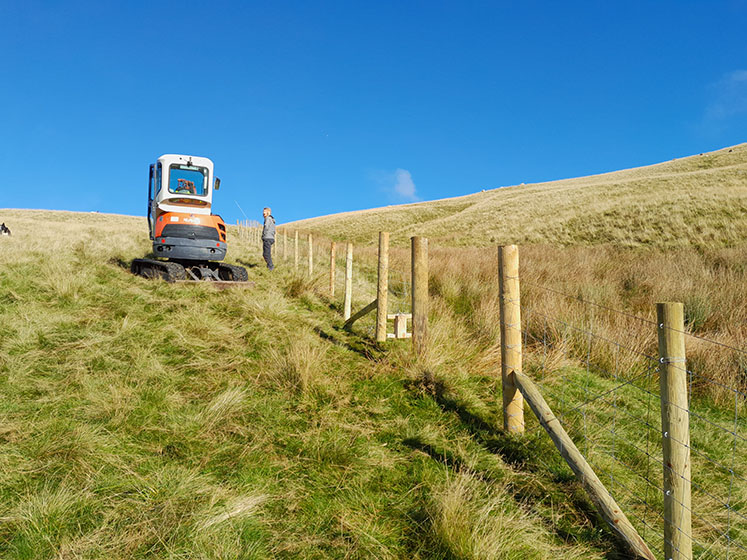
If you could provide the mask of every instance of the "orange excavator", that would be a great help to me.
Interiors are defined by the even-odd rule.
[[[214,164],[209,158],[172,154],[166,154],[158,158],[156,163],[150,165],[147,215],[154,258],[134,259],[130,267],[133,273],[150,278],[162,278],[169,282],[188,281],[246,282],[249,277],[245,268],[220,262],[225,258],[227,249],[226,236],[226,225],[221,217],[212,213],[212,195],[220,186],[220,179],[214,177]]]

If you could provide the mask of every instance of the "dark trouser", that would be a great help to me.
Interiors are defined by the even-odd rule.
[[[274,270],[274,265],[272,259],[272,246],[276,240],[273,239],[263,239],[263,256],[269,270]]]

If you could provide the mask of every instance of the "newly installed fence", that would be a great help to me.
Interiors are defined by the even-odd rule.
[[[747,428],[745,414],[747,395],[743,386],[726,383],[714,372],[687,365],[687,349],[692,341],[732,355],[741,363],[747,363],[747,351],[692,335],[684,327],[682,303],[659,303],[655,321],[588,301],[551,286],[520,282],[518,248],[506,245],[496,255],[496,288],[500,302],[502,390],[504,429],[533,449],[544,428],[613,531],[624,541],[631,556],[677,560],[747,558]],[[387,332],[387,319],[394,319],[398,338],[407,338],[406,319],[412,318],[412,340],[415,353],[422,356],[428,351],[429,279],[429,274],[428,239],[414,237],[411,242],[409,279],[400,267],[390,268],[389,234],[379,234],[377,267],[366,267],[376,274],[376,297],[357,311],[353,310],[353,245],[346,243],[342,315],[348,328],[374,309],[378,318],[368,334],[381,345],[396,335]],[[337,244],[306,232],[307,274],[313,275],[313,253],[329,256],[329,297],[335,299]],[[595,325],[605,322],[618,324],[618,332],[643,333],[637,340],[629,336],[613,339]],[[552,473],[558,473],[558,462],[535,452],[534,460]],[[299,234],[294,231],[294,267],[299,270]],[[710,391],[693,392],[710,386],[717,391],[722,402],[715,404]],[[393,292],[389,276],[404,275]],[[524,399],[535,414],[524,419]],[[399,302],[399,313],[390,313],[392,300]],[[403,295],[411,301],[408,309],[402,309]]]
[[[747,395],[741,388],[725,385],[706,373],[687,368],[685,340],[693,336],[685,331],[682,303],[658,303],[656,322],[599,305],[546,286],[532,285],[534,291],[543,291],[582,311],[574,322],[547,313],[541,306],[522,305],[515,296],[501,293],[502,299],[519,309],[526,319],[505,326],[519,334],[534,357],[530,371],[518,370],[520,376],[531,378],[551,404],[555,415],[573,436],[587,461],[630,518],[656,557],[668,559],[715,558],[747,558],[747,480],[738,450],[745,442],[744,407]],[[651,352],[647,340],[636,346],[606,338],[595,331],[592,318],[602,313],[613,315],[615,319],[644,324],[658,341],[658,353]],[[692,386],[700,383],[717,384],[721,393],[731,394],[731,406],[715,407],[709,396],[694,398]],[[713,345],[713,351],[725,351],[745,356],[744,350],[699,338],[699,342]],[[563,359],[582,363],[583,368],[559,367]],[[578,322],[584,311],[588,321]]]

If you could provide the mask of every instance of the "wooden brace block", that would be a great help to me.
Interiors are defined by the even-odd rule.
[[[396,339],[402,339],[406,337],[407,331],[407,318],[403,315],[396,315],[394,321],[394,334]]]

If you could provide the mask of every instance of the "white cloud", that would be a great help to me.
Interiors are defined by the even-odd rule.
[[[393,191],[400,197],[407,200],[417,200],[416,192],[416,188],[410,172],[404,169],[396,169],[393,178],[394,180]]]
[[[394,171],[382,170],[373,170],[369,171],[370,180],[377,185],[380,192],[385,193],[391,202],[411,202],[420,200],[416,191],[416,186],[409,170],[398,168]]]
[[[706,110],[706,120],[711,122],[724,120],[739,115],[747,114],[747,70],[737,70],[727,74],[712,86],[713,98]]]

